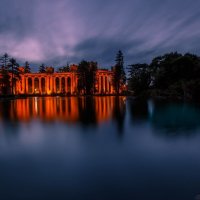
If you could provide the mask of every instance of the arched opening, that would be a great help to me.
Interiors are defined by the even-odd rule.
[[[60,86],[59,88],[60,82],[60,81],[58,77],[56,77],[56,93],[60,92]]]
[[[42,86],[41,90],[42,88],[42,93],[45,93],[46,83],[44,76],[41,80],[41,88]]]
[[[68,93],[71,93],[71,78],[69,76],[67,79],[67,84],[68,90],[67,88]]]
[[[34,80],[34,93],[37,93],[38,95],[39,91],[39,80],[40,79],[36,78]]]
[[[32,78],[28,78],[28,93],[31,94],[32,92]]]
[[[61,82],[61,92],[64,93],[65,93],[65,79],[66,78],[62,77]]]

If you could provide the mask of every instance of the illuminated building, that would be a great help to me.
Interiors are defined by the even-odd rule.
[[[20,75],[20,79],[17,79],[13,87],[13,94],[20,95],[52,95],[56,94],[57,95],[61,94],[76,95],[78,94],[78,81],[77,66],[75,65],[71,65],[70,67],[70,71],[68,72],[54,72],[54,69],[50,67],[47,67],[45,73],[23,73],[25,68],[21,67],[20,69],[22,73]],[[98,69],[96,72],[95,90],[94,94],[101,94],[108,95],[115,94],[114,88],[112,83],[113,71],[111,70],[102,69]],[[127,89],[125,86],[120,89],[120,93],[121,92]]]

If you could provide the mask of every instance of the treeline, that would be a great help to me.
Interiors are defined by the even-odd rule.
[[[150,64],[133,64],[128,67],[129,72],[128,85],[129,90],[136,96],[144,96],[161,97],[178,99],[195,100],[200,99],[200,57],[188,53],[184,55],[176,52],[175,53],[171,53],[160,56],[154,58]]]

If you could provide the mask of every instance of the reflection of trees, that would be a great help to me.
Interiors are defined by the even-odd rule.
[[[123,97],[116,96],[114,99],[113,115],[113,117],[117,124],[118,131],[119,133],[123,133],[124,123],[126,112],[126,105],[124,100]]]
[[[82,97],[84,98],[79,98],[78,101],[79,118],[79,122],[85,126],[91,125],[95,125],[97,124],[96,117],[95,106],[95,102],[94,98],[90,97]]]
[[[11,114],[10,109],[11,111],[11,105],[10,101],[5,101],[7,102],[0,102],[0,109],[1,117],[3,120],[7,120],[11,119]]]
[[[2,125],[5,126],[6,132],[8,134],[12,135],[17,133],[19,129],[19,123],[17,115],[16,105],[14,101],[2,101],[4,102],[0,102],[0,118],[3,123]]]
[[[189,133],[196,131],[194,130],[200,127],[200,108],[199,108],[194,105],[193,105],[178,103],[155,102],[154,106],[155,108],[153,114],[151,118],[151,123],[156,130],[162,130],[158,132],[165,133],[169,135],[174,135],[179,134],[177,135],[184,134],[191,134]]]
[[[142,123],[148,122],[151,124],[153,128],[155,133],[160,134],[165,134],[170,136],[175,135],[173,136],[178,135],[189,134],[194,133],[196,129],[200,128],[200,108],[194,105],[181,103],[162,101],[152,101],[152,104],[149,104],[148,101],[141,101],[129,99],[128,102],[129,109],[130,113],[131,123],[135,124],[139,122],[144,122]]]
[[[130,111],[130,115],[132,123],[134,123],[139,121],[143,121],[147,120],[148,116],[148,105],[147,101],[143,100],[130,100],[132,99],[128,100],[129,109]]]

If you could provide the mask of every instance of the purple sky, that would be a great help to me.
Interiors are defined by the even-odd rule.
[[[83,59],[97,61],[101,67],[113,66],[116,53],[120,48],[123,51],[127,65],[138,62],[148,62],[155,56],[168,52],[174,51],[195,53],[200,55],[200,0],[97,0],[1,0],[0,9],[0,53],[8,53],[22,63],[26,60],[33,64],[39,64],[44,63],[48,65],[63,65],[67,63],[78,63]]]

